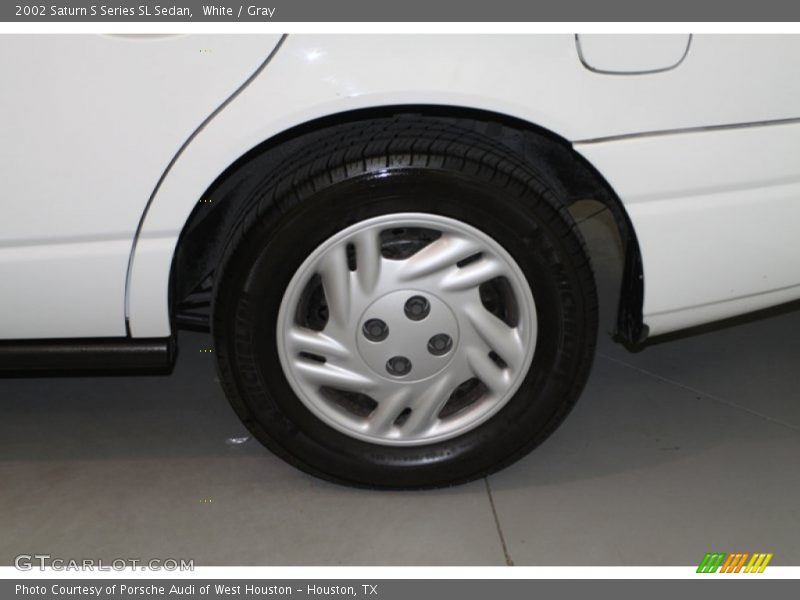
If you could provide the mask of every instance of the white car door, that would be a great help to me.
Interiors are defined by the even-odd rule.
[[[16,36],[0,36],[0,182],[0,339],[125,336],[125,284],[132,245],[142,214],[164,171],[196,129],[256,72],[279,41],[280,35],[250,35]]]

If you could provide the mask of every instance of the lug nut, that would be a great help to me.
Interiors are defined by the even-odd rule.
[[[368,340],[375,342],[379,342],[384,340],[387,338],[389,331],[388,325],[380,319],[368,319],[363,325],[362,329],[363,333]]]
[[[429,353],[430,353],[436,356],[441,356],[447,354],[452,348],[452,338],[446,334],[438,334],[431,337],[427,346]]]
[[[410,319],[415,321],[419,321],[427,317],[430,311],[430,305],[427,299],[422,296],[412,296],[405,304],[404,311],[406,316]]]
[[[402,356],[396,356],[389,359],[386,364],[386,369],[389,374],[395,376],[403,376],[409,373],[412,367],[411,361],[407,358]]]

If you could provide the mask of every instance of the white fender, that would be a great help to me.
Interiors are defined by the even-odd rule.
[[[623,145],[617,136],[796,118],[800,109],[800,78],[791,77],[800,60],[800,36],[694,36],[689,52],[678,68],[652,75],[611,75],[592,72],[581,63],[573,35],[433,36],[320,36],[289,36],[266,68],[196,135],[167,173],[144,218],[129,273],[127,302],[130,331],[134,337],[158,337],[170,334],[168,301],[170,267],[180,232],[193,209],[215,178],[246,151],[286,130],[321,117],[355,109],[392,105],[433,105],[466,107],[505,114],[550,130],[574,143],[608,139],[606,147],[619,143],[623,151],[600,165],[600,172],[613,171],[613,183],[623,202],[628,202],[628,179],[615,175],[636,162],[637,145]],[[659,261],[651,262],[645,253],[645,285],[658,280],[660,289],[668,287],[670,278],[681,277]],[[652,194],[659,195],[658,185],[670,179],[663,174],[653,180]],[[647,217],[634,217],[636,233]],[[678,304],[691,305],[692,298],[677,298]],[[713,143],[705,151],[715,152]],[[658,243],[670,242],[662,236]]]

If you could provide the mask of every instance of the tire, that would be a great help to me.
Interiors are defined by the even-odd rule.
[[[233,408],[252,434],[275,454],[304,471],[334,482],[373,488],[419,488],[452,485],[482,477],[521,458],[548,437],[564,419],[579,396],[590,371],[597,334],[597,301],[595,283],[583,241],[564,204],[545,184],[547,172],[491,138],[482,128],[435,118],[401,116],[336,126],[311,134],[283,155],[271,174],[254,175],[247,188],[247,210],[228,243],[214,281],[213,332],[220,379]],[[417,284],[391,286],[408,275],[385,275],[400,264],[400,273],[446,247],[442,239],[467,239],[483,250],[441,272],[462,275],[472,260],[495,264],[504,274],[463,293],[477,294],[489,317],[456,294],[440,299],[438,288],[426,296],[431,326],[402,321],[403,300],[419,290]],[[361,390],[347,371],[347,390],[328,385],[337,362],[325,350],[295,353],[293,326],[319,331],[341,331],[342,355],[365,377]],[[338,281],[368,281],[370,253],[346,241],[351,234],[380,240],[378,269],[383,287],[369,294],[338,291],[328,266],[345,246],[350,273]],[[481,350],[482,331],[503,320],[516,340],[529,340],[515,349],[502,328],[500,357],[491,344]],[[404,402],[415,405],[377,427],[375,415],[386,398],[406,395]],[[466,363],[488,373],[485,349],[501,374],[457,383]],[[370,311],[386,314],[387,339],[377,330],[364,342]],[[430,356],[423,359],[422,336],[433,335],[442,328],[444,359],[429,345]],[[435,409],[421,403],[434,383],[439,386]],[[408,362],[383,359],[397,349],[410,351]],[[357,301],[368,307],[357,319],[349,312]],[[379,403],[370,395],[372,388],[387,396]],[[467,324],[474,313],[481,326]],[[413,415],[420,422],[406,428]],[[448,395],[454,381],[459,389]]]

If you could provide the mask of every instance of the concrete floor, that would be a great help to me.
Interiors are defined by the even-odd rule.
[[[755,319],[655,344],[634,355],[602,336],[593,373],[581,401],[561,429],[533,454],[488,480],[441,491],[388,493],[354,490],[318,481],[284,464],[251,439],[230,410],[216,381],[209,336],[187,332],[180,335],[181,353],[173,375],[162,377],[0,379],[0,564],[8,566],[19,553],[46,553],[65,558],[193,558],[196,565],[316,565],[320,564],[453,565],[677,565],[697,564],[708,550],[774,552],[773,564],[800,564],[800,337],[800,310],[792,306]],[[621,257],[606,215],[587,205],[575,209],[595,256],[606,331],[611,327]]]

